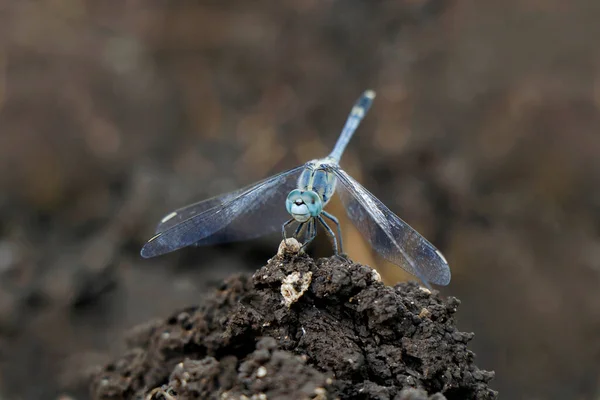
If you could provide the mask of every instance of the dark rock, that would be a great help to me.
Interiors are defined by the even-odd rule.
[[[382,284],[377,273],[369,267],[352,263],[339,257],[315,261],[305,255],[274,257],[251,277],[235,276],[227,280],[200,306],[177,312],[161,323],[151,322],[128,337],[129,352],[118,361],[104,367],[93,379],[92,394],[93,399],[134,398],[138,396],[223,399],[230,398],[307,399],[342,398],[411,400],[424,399],[495,399],[498,394],[487,386],[494,373],[479,370],[473,363],[474,354],[465,347],[474,334],[458,332],[453,317],[460,303],[455,297],[445,300],[412,282],[389,287]],[[282,290],[282,282],[298,281],[308,285],[304,293],[283,299],[291,293]],[[297,291],[302,285],[291,284]]]

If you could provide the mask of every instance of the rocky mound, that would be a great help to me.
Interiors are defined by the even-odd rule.
[[[473,334],[458,331],[452,318],[461,302],[452,296],[445,300],[414,283],[399,284],[394,287],[384,286],[375,270],[340,257],[314,260],[305,255],[281,252],[252,276],[234,276],[226,281],[200,305],[176,312],[164,321],[154,321],[133,330],[127,341],[129,350],[118,360],[102,368],[93,378],[91,391],[93,399],[324,399],[328,398],[357,399],[448,399],[495,399],[498,394],[487,386],[494,373],[478,369],[473,363],[474,353],[466,348]]]

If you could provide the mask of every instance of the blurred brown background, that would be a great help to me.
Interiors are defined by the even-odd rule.
[[[211,285],[233,272],[256,270],[276,251],[278,235],[248,243],[184,250],[152,260],[142,260],[137,253],[161,216],[172,209],[244,185],[329,152],[355,99],[366,88],[374,88],[379,96],[342,160],[342,166],[447,254],[454,280],[441,293],[460,297],[459,327],[477,333],[472,346],[480,367],[497,371],[493,386],[506,399],[600,399],[600,79],[600,3],[596,0],[523,0],[275,1],[3,0],[0,11],[0,399],[86,398],[85,373],[122,350],[126,329],[197,301]],[[346,246],[353,259],[379,268],[389,284],[408,277],[373,255],[346,218],[342,219]],[[316,255],[330,254],[330,245],[322,236],[313,250]],[[333,212],[343,218],[343,209],[334,203]]]

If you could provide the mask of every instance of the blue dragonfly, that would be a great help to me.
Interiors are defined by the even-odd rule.
[[[333,150],[327,157],[311,161],[238,190],[189,205],[168,214],[158,224],[155,235],[142,248],[141,255],[146,258],[162,255],[190,245],[208,245],[256,238],[281,229],[286,239],[286,228],[292,224],[297,223],[293,238],[303,237],[303,248],[317,236],[317,225],[321,226],[332,239],[335,254],[343,253],[341,230],[338,220],[324,209],[334,194],[338,192],[349,218],[364,237],[381,256],[419,278],[427,286],[431,283],[445,286],[450,282],[451,274],[448,264],[442,253],[348,174],[340,168],[339,163],[342,155],[356,129],[370,107],[376,95],[373,91],[367,89],[355,103]],[[327,222],[335,224],[337,236]]]

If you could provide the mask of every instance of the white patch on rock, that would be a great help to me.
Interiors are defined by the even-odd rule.
[[[430,295],[432,293],[429,289],[425,287],[419,286],[419,289],[423,292]]]
[[[300,242],[299,242],[294,238],[283,239],[279,246],[277,254],[279,257],[283,257],[286,254],[298,254],[301,250],[302,246]]]
[[[256,374],[256,375],[258,378],[262,378],[266,376],[267,374],[267,370],[264,366],[260,366],[257,371]]]
[[[373,268],[371,275],[373,280],[379,282],[381,281],[381,277],[379,273],[374,269]]]
[[[281,293],[283,297],[283,301],[286,306],[289,307],[299,299],[309,287],[312,279],[312,272],[309,271],[305,273],[295,272],[285,277],[282,283],[281,289]]]

